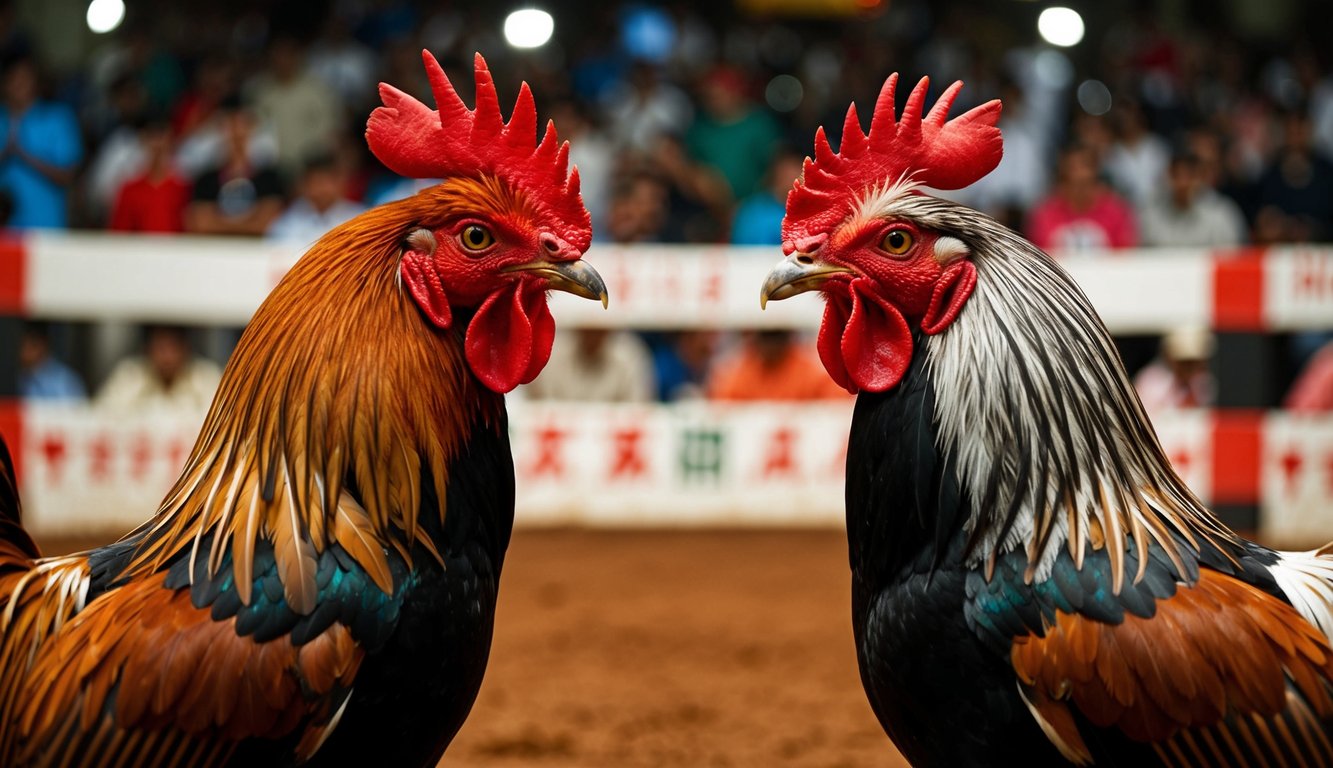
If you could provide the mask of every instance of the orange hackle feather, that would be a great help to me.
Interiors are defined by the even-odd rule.
[[[414,545],[433,546],[419,531],[422,469],[428,469],[437,499],[444,499],[448,463],[465,441],[474,410],[458,408],[460,401],[479,407],[482,423],[497,424],[503,402],[469,375],[458,343],[422,320],[418,307],[398,284],[398,260],[404,240],[414,228],[442,217],[466,200],[469,206],[522,207],[523,197],[502,193],[495,183],[456,178],[404,200],[379,207],[328,233],[292,268],[253,317],[230,360],[202,430],[181,475],[155,517],[138,530],[143,542],[124,575],[127,579],[146,578],[184,550],[215,573],[229,551],[235,563],[237,593],[249,604],[255,542],[260,536],[272,540],[286,600],[298,614],[312,610],[316,596],[315,561],[334,540],[388,593],[393,587],[384,548],[392,547],[409,560]],[[343,490],[349,480],[359,492],[360,504]]]

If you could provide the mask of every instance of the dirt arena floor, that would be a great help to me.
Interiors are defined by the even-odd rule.
[[[767,768],[774,765],[825,768],[906,765],[877,724],[861,691],[851,638],[848,573],[843,533],[832,531],[655,531],[521,530],[515,535],[505,568],[492,659],[475,709],[441,764],[444,768]],[[46,553],[70,548],[69,542],[43,542]]]

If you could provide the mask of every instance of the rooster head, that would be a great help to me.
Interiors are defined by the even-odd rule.
[[[889,76],[876,102],[869,134],[863,133],[854,103],[847,113],[839,153],[833,151],[821,126],[815,136],[815,157],[805,159],[803,174],[789,193],[783,225],[783,249],[788,257],[770,273],[761,291],[761,304],[817,289],[826,296],[826,308],[818,339],[819,355],[832,378],[849,391],[888,391],[899,382],[910,364],[916,330],[932,335],[946,330],[966,304],[978,279],[967,244],[912,216],[910,200],[921,195],[917,188],[958,189],[974,182],[998,166],[1003,147],[997,122],[1001,104],[994,100],[949,121],[946,115],[962,84],[956,81],[922,117],[929,79],[923,79],[912,91],[900,118],[895,115],[896,75]]]
[[[371,114],[365,134],[370,148],[386,167],[403,176],[442,181],[418,194],[406,205],[411,221],[405,224],[399,272],[402,283],[428,320],[441,329],[451,328],[459,316],[468,317],[464,344],[467,361],[480,381],[495,392],[506,392],[535,378],[550,357],[555,325],[547,305],[547,290],[561,290],[607,303],[606,287],[597,272],[581,260],[591,241],[590,217],[580,198],[578,170],[568,165],[569,144],[558,141],[554,125],[549,123],[540,142],[536,139],[537,118],[532,93],[524,82],[509,122],[503,120],[493,79],[480,54],[475,59],[476,108],[468,109],[431,53],[423,51],[423,60],[436,104],[435,110],[388,84],[379,86],[383,104]]]

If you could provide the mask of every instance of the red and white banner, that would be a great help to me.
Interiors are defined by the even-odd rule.
[[[852,402],[825,404],[774,403],[727,406],[703,403],[657,406],[516,402],[511,405],[511,434],[517,477],[518,523],[626,526],[729,525],[840,525],[843,518],[843,472]],[[88,409],[27,403],[0,424],[18,459],[27,526],[43,534],[83,535],[125,532],[151,515],[178,474],[203,417],[128,422]],[[1208,501],[1259,504],[1261,533],[1269,540],[1307,543],[1333,538],[1333,417],[1310,418],[1278,413],[1183,411],[1161,415],[1156,422],[1163,448],[1191,488]]]
[[[129,236],[98,233],[35,233],[0,243],[0,313],[50,318],[156,320],[203,324],[243,324],[300,253],[300,249],[250,240],[172,236]],[[1192,323],[1229,330],[1274,331],[1333,328],[1333,246],[1297,246],[1233,252],[1181,249],[1115,251],[1097,255],[1070,256],[1064,262],[1113,331],[1121,333],[1153,333]],[[783,257],[777,247],[614,245],[596,243],[587,258],[605,277],[611,298],[611,309],[561,293],[552,296],[553,308],[562,326],[669,328],[816,327],[822,315],[816,296],[800,296],[759,309],[758,292],[766,273]]]

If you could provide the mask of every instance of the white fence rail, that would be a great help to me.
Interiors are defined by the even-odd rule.
[[[243,324],[299,255],[301,250],[257,241],[218,238],[126,236],[99,234],[31,234],[0,249],[0,310],[48,318],[156,320],[205,324]],[[1202,250],[1134,250],[1071,257],[1064,261],[1114,332],[1161,332],[1188,323],[1259,330],[1321,329],[1333,327],[1333,246],[1307,246],[1225,253]],[[561,325],[654,328],[711,327],[816,327],[821,317],[818,298],[803,296],[759,310],[758,291],[766,272],[782,257],[777,247],[674,246],[594,244],[586,257],[605,277],[611,297],[610,310],[560,293],[553,297],[553,309]]]

